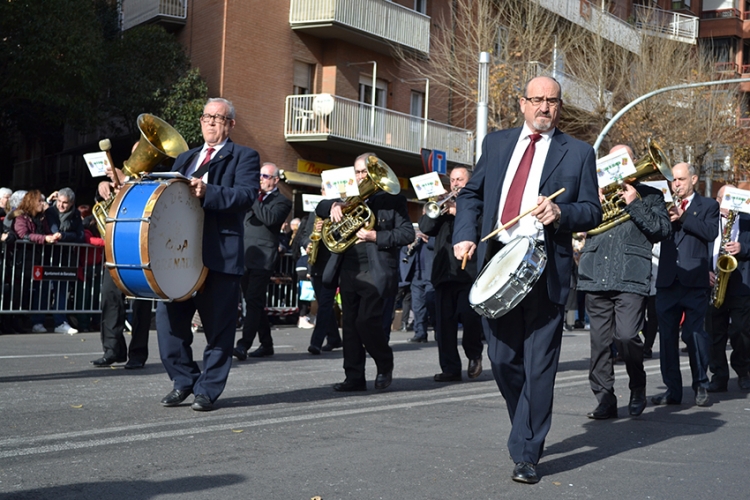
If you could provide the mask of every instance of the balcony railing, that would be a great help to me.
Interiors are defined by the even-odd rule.
[[[382,0],[291,0],[289,21],[292,29],[305,30],[317,30],[326,37],[337,37],[337,32],[326,32],[325,28],[338,27],[363,35],[361,42],[372,44],[372,38],[383,40],[388,44],[394,44],[425,54],[429,53],[430,33],[430,18],[422,14],[393,2]]]
[[[635,28],[621,19],[600,8],[597,2],[590,2],[586,0],[533,0],[542,7],[568,20],[593,32],[633,53],[640,54],[640,37]]]
[[[473,164],[473,132],[444,124],[337,96],[322,94],[287,96],[285,110],[285,139],[290,142],[307,141],[326,141],[330,139],[346,140],[420,155],[420,148],[436,149],[446,152],[448,161],[468,165]],[[327,101],[327,105],[321,106],[322,101]]]
[[[634,11],[636,22],[636,27],[640,30],[669,38],[675,40],[693,44],[697,42],[699,23],[699,18],[695,16],[687,15],[641,5],[634,5]]]
[[[739,65],[733,62],[718,62],[714,64],[714,68],[717,73],[724,73],[722,74],[729,73],[738,74]]]
[[[124,30],[143,24],[159,21],[176,24],[185,24],[187,15],[187,0],[122,0],[123,31]]]
[[[709,11],[705,11],[701,12],[701,19],[714,19],[741,18],[740,11],[741,10],[732,8],[730,9],[726,9]]]

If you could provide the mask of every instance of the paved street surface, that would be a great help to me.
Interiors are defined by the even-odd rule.
[[[181,408],[163,408],[158,402],[172,387],[159,361],[155,333],[151,332],[151,357],[144,370],[93,367],[89,362],[101,355],[99,333],[0,335],[0,499],[224,499],[389,499],[558,499],[562,498],[651,499],[749,499],[747,473],[750,437],[750,400],[732,378],[729,392],[713,396],[711,407],[694,407],[687,358],[683,353],[683,381],[686,387],[683,405],[656,408],[650,405],[639,419],[627,418],[628,391],[624,365],[616,365],[621,419],[595,422],[584,417],[596,404],[588,385],[588,334],[583,330],[566,333],[557,384],[553,423],[539,471],[542,478],[538,485],[520,485],[509,480],[512,467],[505,444],[509,428],[506,408],[492,378],[485,354],[485,370],[478,380],[454,384],[436,384],[431,377],[438,371],[437,348],[431,333],[429,344],[407,344],[408,333],[392,333],[396,365],[392,387],[382,392],[373,391],[374,364],[368,359],[368,392],[351,394],[336,394],[330,387],[343,379],[341,350],[312,357],[306,351],[311,331],[282,326],[273,332],[277,353],[271,358],[234,363],[228,385],[214,412],[202,413],[190,410],[191,396]],[[648,396],[663,391],[657,359],[647,360]],[[193,350],[201,354],[205,342],[199,333]]]

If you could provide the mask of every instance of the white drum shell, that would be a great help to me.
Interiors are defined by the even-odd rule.
[[[477,277],[469,293],[469,301],[472,308],[480,315],[493,319],[500,318],[520,303],[533,287],[541,275],[546,265],[547,258],[543,249],[536,246],[534,239],[526,236],[516,238],[503,247],[482,270]]]

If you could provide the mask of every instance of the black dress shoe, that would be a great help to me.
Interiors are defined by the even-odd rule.
[[[600,403],[595,409],[594,411],[588,413],[587,418],[601,420],[618,417],[617,406],[603,403]]]
[[[467,373],[469,379],[474,379],[478,377],[482,372],[482,358],[476,358],[478,359],[470,360],[469,363]]]
[[[333,387],[335,391],[340,392],[346,392],[367,391],[366,383],[364,380],[360,381],[351,381],[347,379],[344,382],[335,384]]]
[[[433,378],[435,382],[458,382],[462,381],[462,377],[461,373],[455,374],[444,372],[441,373],[435,374]]]
[[[384,373],[378,373],[375,381],[374,388],[380,390],[385,389],[391,385],[392,379],[392,371]]]
[[[106,367],[110,366],[115,363],[119,363],[127,361],[125,359],[105,357],[99,358],[99,359],[91,361],[92,364],[97,367]]]
[[[728,389],[727,384],[721,384],[714,382],[710,382],[708,387],[706,392],[713,393],[727,392]]]
[[[309,345],[308,349],[306,350],[311,354],[316,355],[320,355],[321,353],[321,349],[313,345]]]
[[[515,464],[512,476],[512,480],[518,482],[529,484],[535,484],[539,482],[539,478],[536,471],[536,467],[534,464],[526,462],[519,462]]]
[[[695,404],[701,407],[709,406],[709,398],[707,389],[704,387],[699,387],[696,389]]]
[[[129,360],[124,366],[125,369],[141,369],[145,367],[145,362],[132,360]]]
[[[190,407],[195,411],[212,411],[214,408],[214,406],[210,399],[206,395],[200,394],[196,394],[194,401]]]
[[[340,339],[338,342],[332,343],[327,342],[326,344],[322,346],[321,350],[327,352],[337,349],[342,347],[342,342]]]
[[[640,416],[643,412],[646,406],[647,402],[646,396],[645,389],[636,389],[631,392],[628,410],[630,416]]]
[[[181,404],[193,391],[189,389],[183,390],[174,389],[169,393],[161,400],[161,404],[166,407],[173,407]]]
[[[243,361],[247,359],[247,350],[241,347],[235,347],[233,351],[233,356],[239,360],[239,361]]]
[[[414,336],[408,339],[408,342],[415,343],[427,343],[428,341],[427,337],[425,335],[424,337],[418,336]]]
[[[268,347],[261,345],[256,350],[249,353],[248,354],[249,357],[258,358],[270,356],[274,356],[274,351],[273,347]]]
[[[653,396],[651,399],[652,404],[657,405],[679,405],[681,402],[667,395],[669,394],[665,393],[664,394]]]

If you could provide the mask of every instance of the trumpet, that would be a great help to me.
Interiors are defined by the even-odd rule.
[[[438,201],[431,201],[425,204],[425,213],[429,218],[435,219],[447,212],[447,208],[442,206],[450,201],[454,200],[458,193],[458,189],[450,192],[448,196]]]

